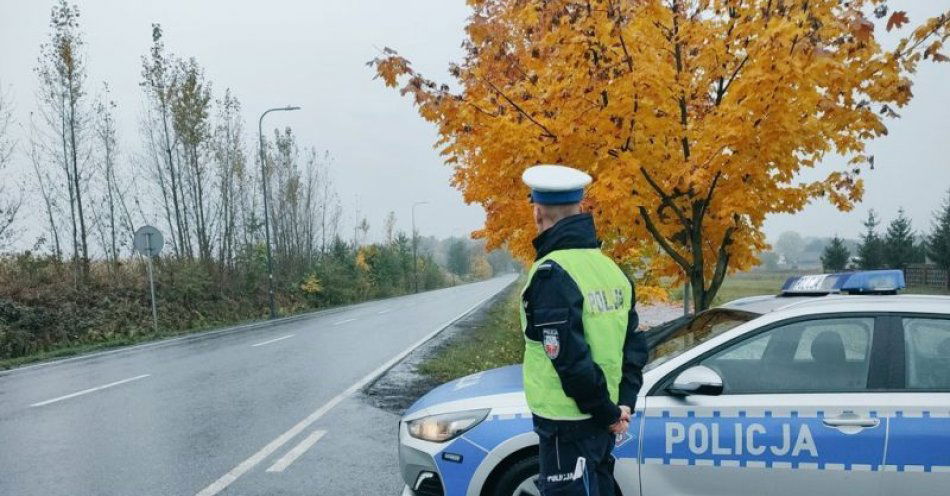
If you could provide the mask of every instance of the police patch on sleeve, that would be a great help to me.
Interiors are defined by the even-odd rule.
[[[552,328],[543,329],[543,346],[546,354],[551,360],[555,359],[559,356],[560,348],[559,336],[557,330]]]

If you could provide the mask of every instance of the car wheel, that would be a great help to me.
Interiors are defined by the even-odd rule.
[[[540,492],[534,482],[538,478],[539,462],[537,455],[532,455],[515,463],[506,469],[498,478],[491,495],[494,496],[540,496]]]

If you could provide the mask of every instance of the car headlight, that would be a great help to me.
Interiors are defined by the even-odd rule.
[[[474,427],[483,421],[489,413],[491,409],[478,409],[444,414],[432,415],[407,422],[408,431],[411,436],[418,439],[435,442],[442,442],[450,440],[460,435]]]

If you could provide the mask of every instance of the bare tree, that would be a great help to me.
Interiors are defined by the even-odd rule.
[[[98,145],[97,170],[103,189],[99,203],[100,212],[96,212],[95,218],[103,251],[113,267],[118,264],[119,256],[121,222],[120,217],[124,209],[123,193],[117,177],[116,169],[118,152],[116,127],[114,115],[116,104],[111,98],[108,84],[104,83],[102,95],[95,106],[95,137]],[[123,240],[129,236],[122,236]]]
[[[289,127],[282,131],[275,129],[273,141],[266,141],[269,203],[274,246],[278,259],[290,269],[302,269],[312,265],[318,257],[326,254],[327,242],[336,236],[342,209],[329,176],[330,154],[320,154],[312,147],[301,152],[298,147],[297,138]]]
[[[234,170],[237,189],[236,194],[237,215],[239,216],[238,229],[240,231],[242,250],[248,250],[262,242],[264,238],[263,227],[263,219],[259,215],[261,198],[259,194],[261,178],[259,174],[260,166],[257,158],[258,154],[254,153],[255,165]]]
[[[183,186],[175,152],[176,140],[172,123],[172,105],[176,88],[176,72],[173,57],[166,53],[162,36],[162,30],[160,24],[152,24],[153,43],[149,55],[142,58],[142,84],[151,105],[143,123],[143,129],[152,159],[155,177],[161,192],[166,215],[171,230],[175,252],[180,256],[191,256],[190,239],[183,204]]]
[[[390,211],[386,217],[384,223],[384,234],[386,243],[390,246],[393,242],[395,237],[395,231],[396,217],[394,211]]]
[[[273,149],[272,153],[267,153],[268,164],[267,170],[269,185],[268,193],[270,197],[270,216],[273,236],[274,250],[278,258],[286,262],[293,260],[303,251],[300,245],[300,228],[304,214],[301,198],[302,180],[299,164],[299,150],[295,135],[289,127],[282,132],[275,129],[273,143],[266,146]]]
[[[355,229],[354,246],[358,248],[364,245],[368,240],[368,234],[370,230],[370,225],[366,217],[363,217],[361,221],[356,225]]]
[[[140,131],[144,146],[142,152],[138,154],[136,161],[141,169],[147,171],[147,176],[156,188],[159,196],[161,211],[159,215],[163,216],[170,234],[168,241],[173,252],[176,256],[181,256],[182,252],[178,229],[179,221],[177,203],[169,176],[170,172],[167,166],[167,155],[164,148],[161,120],[156,117],[154,108],[146,107],[140,122]]]
[[[218,249],[218,258],[224,266],[233,269],[237,241],[238,225],[242,220],[243,203],[246,198],[241,192],[241,185],[246,179],[246,170],[247,159],[243,139],[243,121],[241,117],[241,105],[228,88],[223,98],[216,102],[218,108],[216,125],[213,140],[213,146],[219,191],[218,208],[220,229],[218,235],[220,241]]]
[[[2,181],[0,185],[0,249],[4,248],[12,239],[14,231],[12,227],[22,203],[22,195],[17,191],[10,191],[8,187],[11,181]],[[10,134],[13,122],[12,109],[9,99],[0,84],[0,175],[4,174],[3,170],[8,164],[15,148],[15,143]]]
[[[37,188],[43,201],[48,224],[49,236],[52,241],[52,253],[57,260],[62,259],[62,249],[56,219],[59,215],[59,211],[55,193],[52,186],[54,183],[44,165],[44,157],[48,156],[42,149],[35,124],[31,112],[30,127],[30,144],[29,157],[37,184]]]
[[[41,46],[41,53],[35,71],[39,80],[39,92],[40,108],[47,124],[57,137],[61,150],[60,158],[66,180],[70,210],[70,221],[77,281],[84,279],[87,272],[89,259],[88,236],[83,199],[86,192],[85,181],[80,164],[80,157],[84,148],[85,130],[88,118],[85,107],[85,83],[86,73],[84,56],[82,50],[84,43],[79,26],[79,9],[61,0],[52,8],[50,23],[50,39]]]
[[[319,209],[321,242],[320,247],[321,256],[325,256],[327,252],[327,240],[333,240],[338,234],[339,226],[342,215],[342,206],[330,175],[333,164],[333,159],[329,152],[325,152],[323,160],[318,170],[318,193],[317,204]]]
[[[180,143],[186,166],[180,168],[181,176],[188,188],[187,197],[191,202],[189,209],[193,220],[199,255],[203,260],[211,260],[212,252],[209,207],[209,199],[205,195],[208,185],[207,165],[203,156],[207,148],[210,135],[209,117],[211,98],[210,84],[205,81],[203,71],[195,59],[191,58],[187,61],[178,61],[178,83],[175,88],[172,106],[173,127]]]

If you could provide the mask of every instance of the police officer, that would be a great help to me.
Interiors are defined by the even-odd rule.
[[[642,380],[642,369],[647,359],[647,346],[642,334],[637,331],[638,323],[632,283],[616,264],[601,252],[592,216],[581,212],[580,203],[591,176],[570,167],[545,165],[528,168],[521,178],[530,187],[535,221],[539,234],[533,242],[537,258],[530,270],[522,296],[521,324],[525,335],[524,374],[525,392],[540,442],[540,473],[538,484],[543,496],[563,495],[614,496],[613,459],[612,452],[616,437],[625,434]]]

